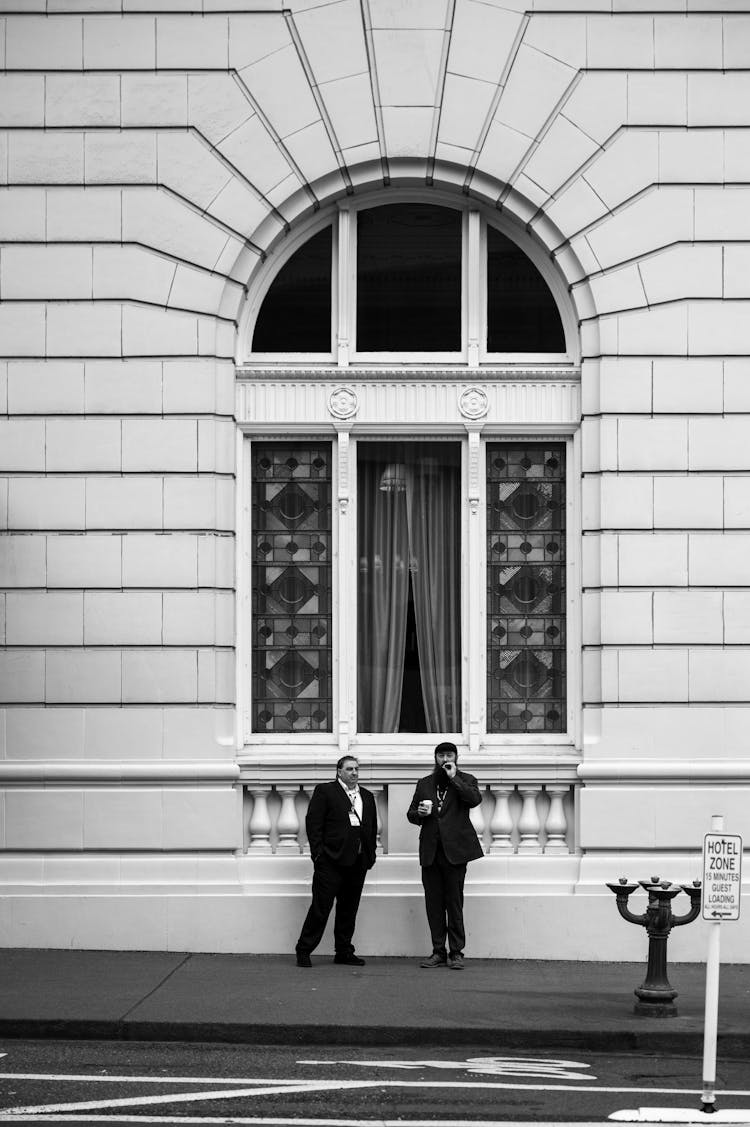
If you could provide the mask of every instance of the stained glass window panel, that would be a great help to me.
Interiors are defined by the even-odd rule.
[[[487,446],[488,732],[561,732],[566,727],[565,671],[565,449],[563,444],[491,444]]]
[[[252,710],[254,732],[332,731],[331,623],[331,449],[328,443],[254,443],[252,449],[252,551],[253,583]]]

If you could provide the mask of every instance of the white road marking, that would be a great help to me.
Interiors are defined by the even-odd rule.
[[[660,1123],[699,1123],[750,1124],[750,1111],[720,1109],[708,1114],[698,1109],[676,1108],[645,1108],[613,1112],[608,1119],[621,1122]]]
[[[573,1061],[527,1057],[496,1056],[468,1058],[464,1061],[418,1060],[414,1061],[404,1060],[299,1060],[296,1064],[307,1065],[322,1065],[333,1064],[351,1066],[413,1070],[421,1068],[430,1068],[446,1070],[464,1070],[472,1074],[481,1074],[505,1076],[529,1076],[541,1078],[591,1080],[597,1079],[593,1074],[575,1070],[590,1069],[588,1064]]]

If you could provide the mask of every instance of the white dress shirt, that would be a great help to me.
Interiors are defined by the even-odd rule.
[[[354,790],[350,790],[340,778],[339,782],[347,795],[352,806],[356,813],[360,823],[361,823],[363,811],[363,805],[360,791],[358,785]]]

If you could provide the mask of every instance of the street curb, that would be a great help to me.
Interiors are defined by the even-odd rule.
[[[628,1051],[699,1055],[703,1052],[703,1033],[666,1027],[637,1030],[510,1029],[465,1026],[440,1028],[365,1026],[342,1029],[341,1025],[297,1025],[275,1026],[246,1023],[131,1021],[118,1020],[0,1019],[0,1038],[35,1040],[85,1040],[202,1043],[228,1043],[261,1045],[394,1046],[472,1046],[495,1050],[572,1049],[593,1052],[617,1052]],[[718,1035],[718,1055],[725,1059],[746,1060],[750,1058],[750,1032]]]

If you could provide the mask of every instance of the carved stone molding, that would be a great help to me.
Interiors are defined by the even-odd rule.
[[[477,420],[486,416],[489,408],[489,402],[486,391],[481,386],[473,385],[463,389],[458,395],[458,405],[461,413],[466,419]]]
[[[328,410],[335,419],[351,419],[358,411],[358,399],[355,389],[349,386],[340,385],[331,390],[328,400]]]
[[[473,368],[464,367],[392,366],[387,367],[354,365],[343,368],[331,365],[318,367],[308,366],[290,366],[282,367],[245,365],[237,365],[236,376],[238,381],[285,382],[289,380],[331,383],[345,378],[350,381],[387,382],[395,380],[420,383],[426,380],[443,382],[450,381],[465,384],[470,378],[483,384],[496,381],[575,381],[580,380],[580,367],[571,365],[484,366]]]

